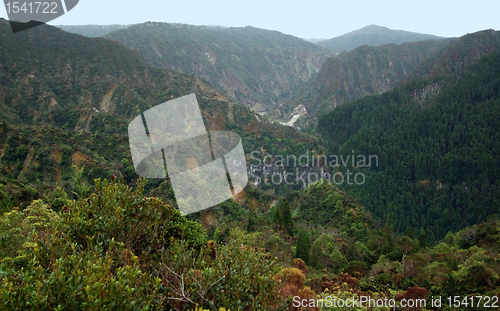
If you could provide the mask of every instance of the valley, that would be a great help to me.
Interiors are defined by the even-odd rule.
[[[369,297],[373,299],[422,299],[430,304],[432,296],[500,297],[500,121],[500,32],[488,29],[452,39],[395,30],[373,25],[327,40],[310,42],[280,32],[251,27],[200,26],[153,22],[122,26],[39,26],[13,35],[8,21],[0,18],[0,240],[1,310],[18,310],[307,310],[292,305],[292,297],[317,300]],[[136,174],[128,139],[128,126],[133,118],[156,105],[194,92],[207,131],[232,131],[241,137],[250,180],[247,186],[231,199],[196,213],[180,215],[170,177],[146,180]],[[362,308],[358,310],[393,310],[387,307]],[[440,310],[469,310],[464,305]],[[314,306],[309,310],[332,310]]]

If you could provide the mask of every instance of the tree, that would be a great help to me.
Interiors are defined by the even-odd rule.
[[[293,223],[290,209],[288,200],[286,201],[283,208],[282,216],[282,220],[284,228],[287,230],[289,235],[293,235]]]
[[[348,267],[349,263],[339,250],[335,249],[334,249],[330,255],[330,259],[332,260],[332,270],[334,273],[338,273],[343,271],[344,269]]]
[[[254,218],[251,212],[248,219],[248,221],[246,229],[249,233],[250,232],[254,230],[255,222]]]
[[[63,206],[68,203],[68,196],[66,192],[60,187],[58,187],[54,190],[53,190],[47,198],[47,200],[50,204],[52,209],[53,210],[57,212],[60,211]]]
[[[8,125],[6,121],[3,121],[2,126],[2,132],[4,133],[8,132]]]
[[[301,258],[308,266],[310,263],[310,251],[311,247],[310,234],[306,231],[301,229],[298,233],[297,244],[295,258]]]
[[[79,170],[77,166],[73,165],[74,173],[74,186],[76,191],[73,191],[73,194],[75,194],[79,200],[86,197],[90,189],[90,187],[86,186],[85,185],[83,181],[84,166],[82,166]]]
[[[419,236],[419,246],[421,249],[425,249],[426,247],[426,234],[424,230],[422,229]]]
[[[255,221],[257,214],[256,216],[255,207],[255,202],[252,200],[250,203],[250,207],[249,212],[248,221],[246,230],[249,232],[254,231]]]
[[[453,273],[450,272],[447,280],[445,283],[444,288],[445,293],[449,296],[452,296],[459,292],[459,288],[453,276]]]
[[[409,227],[411,226],[407,227],[406,232],[406,236],[411,239],[413,239],[413,232],[411,227]]]
[[[280,228],[282,224],[282,216],[280,208],[277,205],[274,209],[274,211],[272,221],[278,228]]]
[[[320,269],[324,268],[324,267],[321,262],[321,258],[324,253],[323,252],[319,239],[315,239],[317,240],[313,243],[310,253],[310,257],[311,265],[313,265],[316,269]]]
[[[414,247],[413,239],[412,241],[408,236],[405,236],[399,240],[397,244],[398,249],[403,253],[402,261],[403,269],[403,274],[405,270],[405,257]]]
[[[386,224],[383,231],[385,242],[382,246],[382,250],[381,250],[383,253],[388,254],[394,251],[394,240],[392,234],[392,230],[388,224]]]

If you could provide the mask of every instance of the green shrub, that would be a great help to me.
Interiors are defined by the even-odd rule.
[[[109,251],[103,255],[103,249],[97,246],[90,251],[80,252],[75,248],[72,254],[53,261],[49,269],[44,268],[34,260],[23,270],[11,270],[3,271],[2,295],[0,295],[0,310],[152,310],[159,309],[163,299],[157,294],[161,286],[161,281],[141,272],[136,258],[129,256],[127,265],[116,267],[113,263],[118,259],[116,254],[122,254],[125,250],[122,244],[112,243]]]
[[[284,301],[277,293],[277,283],[272,279],[281,269],[277,264],[277,259],[271,259],[268,253],[264,250],[243,244],[243,232],[237,228],[231,231],[228,244],[216,249],[215,243],[210,242],[200,252],[188,251],[183,243],[176,243],[163,255],[160,273],[163,282],[167,284],[165,288],[169,303],[173,307],[178,307],[183,304],[194,305],[198,303],[203,307],[212,310],[222,307],[233,310],[281,310],[285,307]]]
[[[150,254],[167,247],[170,243],[170,238],[185,240],[190,246],[199,247],[206,243],[205,234],[198,223],[188,220],[180,215],[179,211],[172,208],[156,198],[143,196],[145,180],[139,179],[136,191],[121,182],[115,184],[106,180],[96,179],[95,184],[95,193],[91,194],[89,198],[76,201],[69,202],[67,210],[63,212],[62,217],[69,233],[78,244],[85,245],[87,236],[91,236],[106,246],[112,239],[123,243],[138,256]]]

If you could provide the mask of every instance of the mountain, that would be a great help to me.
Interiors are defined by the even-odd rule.
[[[59,25],[55,26],[67,32],[78,34],[87,37],[102,37],[111,32],[129,27],[131,25]]]
[[[360,29],[343,35],[319,42],[317,44],[331,50],[335,56],[345,51],[350,51],[360,46],[366,45],[373,46],[379,46],[392,43],[399,44],[406,42],[410,42],[430,40],[443,39],[442,37],[427,34],[423,34],[398,30],[392,30],[386,27],[374,25],[370,25]]]
[[[469,36],[465,41],[473,44],[463,58],[441,56],[434,61],[450,65],[430,74],[422,70],[422,76],[385,93],[347,103],[322,116],[318,125],[319,139],[282,126],[252,112],[200,78],[154,67],[142,59],[139,54],[117,43],[101,38],[87,38],[44,25],[13,35],[7,21],[0,19],[0,272],[3,281],[0,310],[73,310],[102,309],[106,305],[118,310],[291,310],[291,301],[307,301],[309,310],[322,308],[334,299],[347,301],[365,297],[382,302],[432,298],[443,295],[464,297],[465,308],[447,306],[444,300],[442,310],[466,310],[475,298],[488,297],[478,309],[493,305],[500,289],[500,222],[497,217],[500,210],[500,53],[486,47],[496,34],[482,41]],[[240,196],[186,217],[179,214],[169,179],[138,180],[132,165],[127,138],[127,125],[136,115],[160,102],[195,92],[207,130],[232,130],[242,137],[246,153],[259,152],[266,168],[260,187],[247,186]],[[324,154],[346,156],[328,172],[352,174],[364,173],[363,184],[336,184],[318,181],[288,187],[287,174],[274,170],[299,154],[298,165],[311,170]],[[356,154],[376,154],[381,160],[367,167],[349,160]],[[284,177],[285,187],[274,186],[276,176]],[[445,230],[463,228],[454,234]],[[466,226],[488,218],[488,222]],[[448,51],[460,51],[460,44]]]
[[[303,85],[290,100],[273,112],[272,116],[285,120],[288,124],[303,127],[313,127],[320,116],[324,113],[342,104],[368,95],[379,94],[389,90],[408,77],[423,62],[455,39],[447,39],[445,40],[438,40],[404,43],[400,45],[392,44],[377,47],[363,46],[327,60],[318,74]]]
[[[63,31],[55,27],[44,25],[15,34],[9,29],[9,22],[0,19],[0,124],[0,183],[5,185],[3,192],[8,193],[18,205],[50,194],[59,187],[71,194],[75,189],[73,165],[85,166],[83,179],[86,184],[96,178],[118,176],[133,184],[136,178],[128,145],[128,124],[139,113],[168,100],[196,92],[207,130],[233,130],[242,138],[246,153],[256,150],[263,152],[271,152],[268,146],[272,145],[274,151],[298,154],[318,139],[302,134],[294,129],[269,122],[266,117],[258,116],[200,78],[154,67],[142,59],[139,54],[116,42],[101,38],[88,38]],[[158,187],[163,181],[148,181],[148,188]],[[166,192],[163,198],[174,198],[172,192]]]
[[[238,28],[228,28],[147,22],[113,32],[104,37],[124,44],[138,52],[145,60],[157,67],[166,68],[188,74],[194,74],[204,79],[239,102],[259,112],[264,113],[290,98],[299,87],[316,73],[330,54],[326,49],[292,36],[273,31],[250,27]]]
[[[396,231],[403,232],[409,227],[425,229],[430,240],[440,239],[449,231],[454,231],[486,220],[500,211],[500,143],[500,45],[497,50],[462,68],[463,58],[457,58],[458,64],[449,64],[455,71],[442,70],[442,75],[412,81],[383,94],[371,96],[339,106],[320,118],[317,130],[324,139],[330,141],[330,154],[376,154],[381,161],[366,174],[366,183],[358,187],[348,187],[347,192],[357,198],[375,217],[392,226]],[[477,42],[479,46],[470,46],[470,54],[486,42],[467,38],[465,42]],[[497,42],[499,33],[491,34],[492,41]],[[472,37],[483,38],[484,32],[479,32]],[[342,167],[342,172],[346,169],[357,170],[352,167]]]
[[[460,71],[473,62],[484,56],[500,50],[500,32],[489,29],[470,34],[465,35],[454,41],[425,61],[413,72],[407,77],[405,81],[410,81],[415,79],[424,78],[430,79],[438,75],[446,73],[455,73]]]

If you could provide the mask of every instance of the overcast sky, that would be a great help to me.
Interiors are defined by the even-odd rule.
[[[442,1],[438,0],[404,1],[357,1],[315,0],[301,1],[263,0],[241,1],[218,0],[214,1],[184,0],[177,1],[163,0],[143,0],[139,1],[121,0],[81,0],[71,12],[49,23],[53,25],[124,24],[142,23],[148,21],[183,23],[197,25],[217,25],[239,27],[250,25],[256,27],[274,30],[304,38],[330,38],[373,24],[384,26],[391,28],[450,37],[454,37],[490,28],[500,30],[500,0],[482,1]],[[7,17],[5,7],[1,5],[0,16]]]

